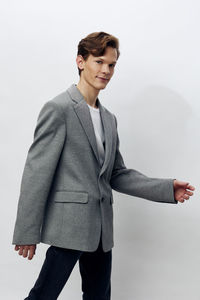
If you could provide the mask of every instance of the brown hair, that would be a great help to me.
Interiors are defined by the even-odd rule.
[[[108,47],[109,46],[116,49],[117,51],[117,60],[120,54],[119,47],[119,40],[114,36],[105,32],[93,32],[80,41],[78,45],[78,50],[77,55],[82,55],[85,61],[91,53],[95,57],[99,56],[104,55],[107,46]],[[81,71],[78,67],[79,76],[80,75],[82,70]]]

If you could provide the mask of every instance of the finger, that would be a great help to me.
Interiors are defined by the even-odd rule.
[[[194,193],[190,191],[186,190],[185,193],[190,196],[192,196]]]
[[[187,200],[190,198],[188,195],[184,194],[184,199]]]
[[[27,257],[28,252],[29,248],[29,246],[25,246],[23,250],[23,256],[24,258]]]
[[[20,248],[18,254],[20,255],[24,254],[23,253],[24,246],[19,246]]]
[[[193,190],[194,192],[195,188],[195,187],[189,184],[187,185],[187,189]]]
[[[35,253],[35,248],[33,247],[31,247],[29,251],[29,255],[28,258],[30,261],[33,257]]]
[[[14,250],[17,251],[19,250],[19,245],[15,245],[15,246]]]
[[[181,197],[177,200],[182,203],[184,202],[184,198],[182,197]]]

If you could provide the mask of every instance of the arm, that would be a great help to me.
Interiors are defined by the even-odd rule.
[[[174,179],[151,178],[133,169],[128,169],[125,165],[121,154],[119,148],[119,142],[120,144],[118,133],[117,134],[117,145],[116,149],[114,166],[112,172],[110,183],[112,188],[118,192],[146,199],[158,202],[171,203],[177,203],[174,197],[174,190],[173,185]],[[117,128],[117,121],[115,116],[116,126]]]
[[[40,229],[42,224],[46,201],[50,189],[54,174],[62,149],[65,139],[66,132],[64,116],[55,102],[49,101],[43,107],[40,112],[34,134],[34,140],[28,152],[21,183],[20,195],[18,204],[17,215],[14,231],[13,240],[12,244],[21,245],[32,245],[40,243]]]

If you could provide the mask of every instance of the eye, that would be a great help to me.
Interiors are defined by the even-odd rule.
[[[115,67],[115,64],[110,64],[109,66],[113,68]]]
[[[98,63],[102,63],[102,61],[98,60],[99,61],[95,61]]]

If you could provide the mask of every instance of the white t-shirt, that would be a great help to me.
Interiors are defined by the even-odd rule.
[[[97,145],[99,156],[101,166],[102,166],[105,158],[105,148],[104,150],[105,140],[104,133],[101,118],[99,108],[95,108],[91,106],[87,103],[88,107],[89,107],[92,120],[94,128],[97,144]]]

